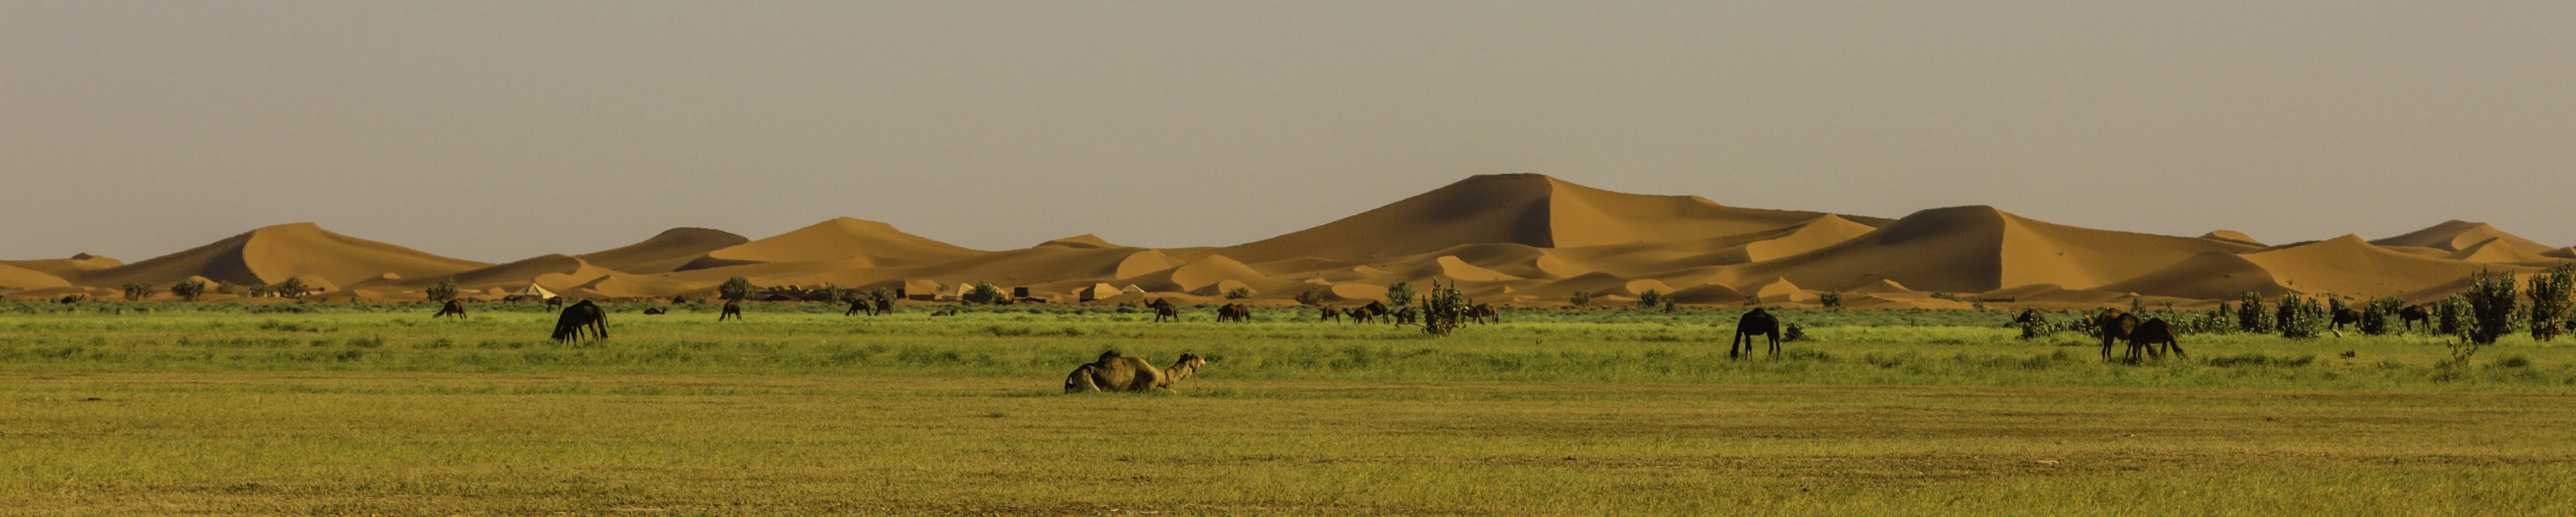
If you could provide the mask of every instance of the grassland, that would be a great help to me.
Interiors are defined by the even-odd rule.
[[[704,307],[656,317],[612,307],[613,340],[565,346],[541,339],[552,318],[534,309],[478,310],[471,321],[429,320],[427,308],[400,306],[0,306],[0,514],[167,514],[1147,514],[2308,514],[2576,514],[2576,347],[2511,340],[2452,365],[2446,338],[2415,335],[2296,340],[2229,334],[2185,337],[2193,359],[2105,365],[2080,335],[2020,341],[1999,312],[1789,312],[1810,334],[1780,358],[1728,361],[1724,311],[1514,311],[1505,322],[1433,339],[1407,327],[1307,323],[1302,312],[1268,311],[1254,324],[1156,323],[1117,309],[989,311],[935,319],[917,311],[869,319],[821,306],[756,306],[749,322],[718,324]],[[1173,395],[1059,395],[1063,372],[1106,348],[1165,361],[1186,350],[1214,361]]]

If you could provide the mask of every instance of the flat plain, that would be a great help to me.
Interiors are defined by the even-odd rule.
[[[477,306],[470,320],[431,319],[426,305],[89,304],[0,306],[0,320],[0,507],[11,513],[64,515],[558,515],[982,514],[1587,515],[1594,514],[2517,515],[2576,514],[2576,348],[2517,337],[2453,362],[2448,337],[2415,334],[2292,339],[2250,334],[2185,335],[2191,357],[2114,365],[2080,334],[2021,340],[2000,310],[1784,311],[1808,333],[1778,357],[1727,358],[1733,310],[1509,310],[1500,322],[1433,338],[1412,327],[1310,322],[1308,312],[1263,308],[1253,323],[1149,323],[1150,315],[1104,307],[978,310],[936,319],[919,307],[883,317],[847,316],[824,304],[754,304],[748,322],[715,323],[712,308],[685,305],[658,317],[611,305],[611,339],[565,345],[543,339],[553,316],[532,307]],[[1109,349],[1167,364],[1182,351],[1209,356],[1211,365],[1167,394],[1061,394],[1064,372]]]

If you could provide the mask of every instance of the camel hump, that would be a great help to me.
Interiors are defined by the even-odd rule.
[[[1111,359],[1122,357],[1120,353],[1114,350],[1109,350],[1101,353],[1098,357],[1097,361],[1107,361]]]

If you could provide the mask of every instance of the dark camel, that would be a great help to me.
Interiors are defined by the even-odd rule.
[[[1755,308],[1739,318],[1738,326],[1730,340],[1729,358],[1734,359],[1753,354],[1755,344],[1752,338],[1757,335],[1767,336],[1768,354],[1776,357],[1780,352],[1780,325],[1776,317],[1761,308]],[[1740,342],[1743,350],[1739,356],[1738,347]]]
[[[448,300],[444,304],[440,311],[433,316],[434,319],[439,317],[454,316],[460,319],[465,319],[467,318],[464,306],[460,301],[454,300]]]
[[[729,319],[737,320],[742,319],[742,315],[741,308],[738,301],[733,300],[729,300],[722,306],[719,318],[720,322]]]
[[[583,339],[586,330],[590,335],[590,339],[598,340],[607,338],[604,311],[591,302],[586,300],[567,307],[560,312],[556,326],[552,334],[553,339],[560,342],[571,342]]]
[[[1163,322],[1167,320],[1177,322],[1181,319],[1177,310],[1167,299],[1159,299],[1150,300],[1146,305],[1154,310],[1156,314],[1154,321],[1158,323]]]
[[[2408,331],[2414,331],[2418,322],[2425,323],[2427,327],[2431,327],[2430,323],[2431,311],[2424,306],[2419,304],[2405,307],[2399,311],[2399,316]]]
[[[2356,324],[2361,318],[2361,312],[2347,307],[2333,312],[2331,329],[2337,337],[2342,337],[2340,330],[2344,325],[2351,324]]]
[[[545,304],[550,307],[563,307],[566,303],[561,296],[557,296],[553,297],[549,297],[544,300]]]
[[[1330,322],[1339,321],[1342,317],[1343,313],[1333,307],[1325,306],[1319,308],[1319,322]]]
[[[1217,308],[1217,321],[1222,322],[1232,321],[1249,323],[1250,310],[1247,305],[1236,303],[1230,303]]]
[[[2135,316],[2115,309],[2105,309],[2092,320],[2102,341],[2102,355],[2105,362],[2113,360],[2113,346],[2116,341],[2127,338],[2143,322]]]
[[[1392,313],[1394,324],[1399,325],[1409,325],[1416,324],[1419,318],[1416,309],[1410,306],[1407,306]]]
[[[2164,352],[2169,350],[2178,358],[2187,358],[2170,324],[2160,318],[2150,318],[2138,324],[2128,335],[2129,344],[2128,351],[2129,360],[2134,363],[2144,360],[2141,354],[2161,360]]]
[[[931,317],[947,317],[959,314],[958,308],[947,308],[935,311],[930,314]]]
[[[873,306],[868,299],[854,297],[847,300],[849,304],[848,309],[843,316],[849,316],[864,312],[871,316],[876,315]]]
[[[2012,320],[2010,324],[2017,325],[2039,323],[2043,324],[2046,322],[2036,309],[2025,309]]]
[[[1499,319],[1498,313],[1494,306],[1488,303],[1480,303],[1473,306],[1469,311],[1468,316],[1476,323],[1481,324],[1498,323]]]
[[[1367,323],[1371,322],[1373,315],[1364,308],[1355,307],[1346,310],[1346,314],[1352,323]]]

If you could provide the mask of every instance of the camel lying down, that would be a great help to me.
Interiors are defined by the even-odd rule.
[[[1194,354],[1185,353],[1168,369],[1157,369],[1143,359],[1122,356],[1113,350],[1102,354],[1096,362],[1079,366],[1069,374],[1064,384],[1066,394],[1097,391],[1171,391],[1171,385],[1192,375],[1208,361]]]

